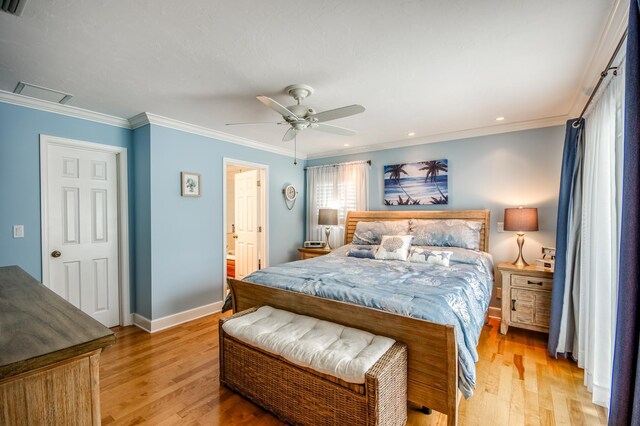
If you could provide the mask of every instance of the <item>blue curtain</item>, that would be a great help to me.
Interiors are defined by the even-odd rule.
[[[624,158],[623,181],[623,196],[617,318],[614,358],[612,392],[609,419],[609,425],[640,425],[640,335],[640,162],[640,0],[631,0],[627,44],[627,56],[625,105]]]
[[[551,316],[548,349],[549,353],[555,357],[557,353],[566,283],[565,273],[568,261],[573,262],[567,256],[570,231],[572,195],[576,184],[579,178],[577,174],[578,169],[577,159],[584,135],[584,118],[575,127],[576,119],[567,120],[561,175],[558,211],[556,245],[556,257],[554,279],[552,294]]]

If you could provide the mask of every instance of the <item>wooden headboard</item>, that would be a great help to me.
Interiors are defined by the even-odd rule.
[[[489,248],[490,210],[460,210],[428,211],[422,210],[418,211],[348,211],[345,226],[345,245],[351,242],[358,222],[365,221],[384,221],[410,219],[460,219],[470,221],[482,222],[483,225],[480,232],[480,251],[488,252]]]

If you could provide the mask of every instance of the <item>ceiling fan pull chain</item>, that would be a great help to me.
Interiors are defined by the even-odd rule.
[[[294,141],[294,165],[297,165],[297,131],[295,132]]]

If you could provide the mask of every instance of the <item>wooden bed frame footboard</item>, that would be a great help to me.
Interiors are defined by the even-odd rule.
[[[458,377],[458,358],[454,327],[351,304],[233,279],[227,279],[232,296],[234,313],[264,305],[341,324],[392,338],[408,345],[408,400],[421,406],[427,407],[448,415],[447,425],[457,425],[458,393],[457,389]]]

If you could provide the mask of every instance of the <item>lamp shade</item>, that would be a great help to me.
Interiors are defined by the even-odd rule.
[[[327,209],[321,208],[319,209],[318,224],[321,225],[338,225],[338,209]]]
[[[538,231],[538,215],[537,208],[526,208],[520,207],[518,208],[506,208],[504,214],[504,230],[509,231]]]

